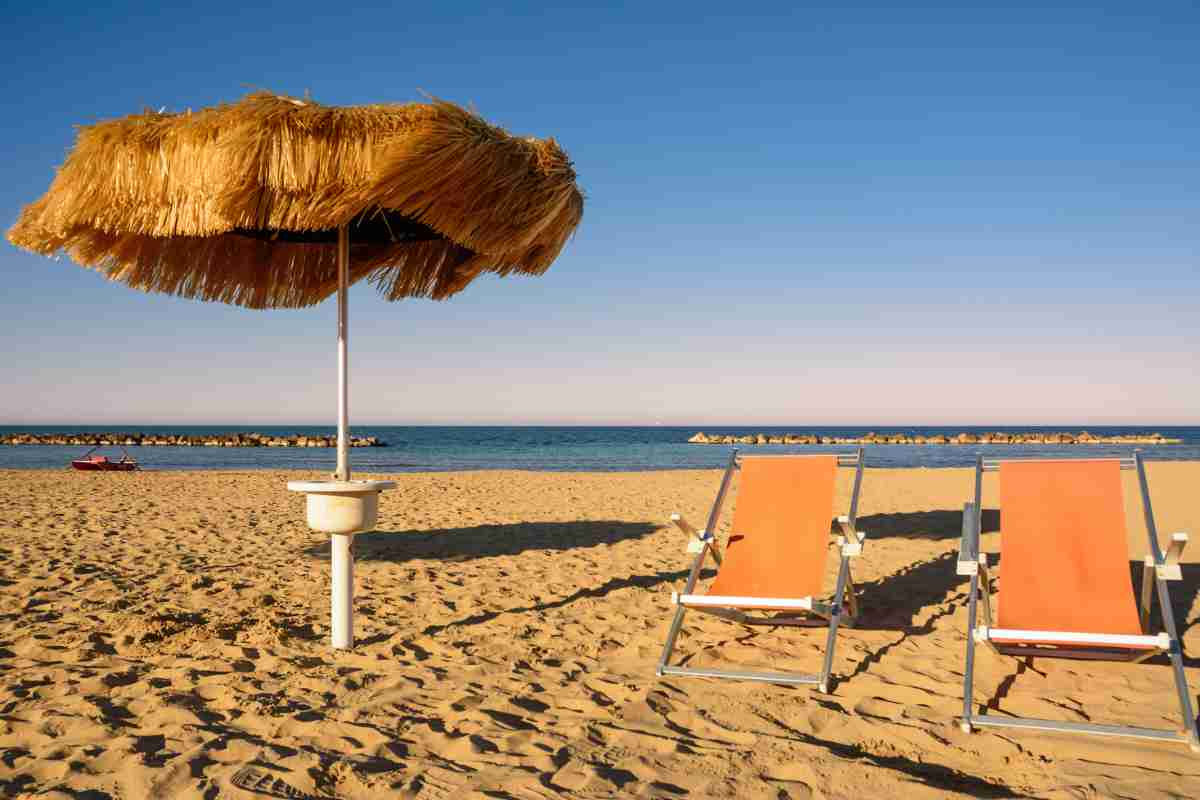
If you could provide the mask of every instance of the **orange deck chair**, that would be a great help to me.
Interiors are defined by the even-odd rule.
[[[731,678],[785,684],[813,684],[827,692],[839,621],[852,625],[858,609],[848,561],[862,552],[864,536],[856,530],[856,516],[863,471],[863,450],[855,454],[740,456],[735,449],[725,472],[705,530],[697,532],[676,513],[671,519],[690,539],[688,550],[696,555],[683,593],[671,594],[676,611],[656,674]],[[829,625],[822,671],[815,675],[774,672],[728,671],[671,666],[670,660],[685,614],[690,608],[746,625]],[[838,518],[841,561],[834,593],[827,601],[819,602],[831,535],[836,471],[839,465],[856,468],[849,514]],[[741,478],[729,542],[723,553],[714,535],[734,471],[740,471]],[[718,566],[718,573],[705,595],[693,593],[705,561],[710,554]],[[773,612],[767,617],[746,612]]]
[[[1141,453],[1130,458],[1055,460],[977,460],[974,503],[966,503],[958,573],[970,576],[962,729],[969,732],[973,726],[998,726],[1188,742],[1194,750],[1200,748],[1166,581],[1182,577],[1178,562],[1188,535],[1174,534],[1166,556],[1160,550]],[[973,711],[972,693],[975,642],[984,642],[1001,655],[1140,661],[1166,652],[1174,670],[1182,721],[1181,729],[1171,730],[1021,718]],[[1001,551],[997,618],[993,621],[988,560],[980,551],[982,474],[995,471],[1000,475]],[[1121,469],[1136,469],[1148,538],[1139,609],[1131,582],[1121,476]],[[1165,631],[1154,636],[1148,632],[1153,587],[1157,588]],[[977,626],[976,597],[982,598],[984,624]]]

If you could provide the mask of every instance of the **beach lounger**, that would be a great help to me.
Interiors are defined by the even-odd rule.
[[[1188,742],[1194,750],[1200,748],[1166,581],[1180,579],[1179,558],[1187,541],[1187,534],[1175,534],[1165,556],[1160,548],[1141,453],[1129,458],[1074,460],[977,460],[974,503],[966,503],[957,573],[970,576],[962,729],[992,726]],[[975,712],[972,707],[974,652],[978,641],[1000,654],[1021,657],[1084,658],[1138,662],[1165,652],[1173,669],[1180,706],[1181,726],[1172,730],[1023,718]],[[993,618],[988,560],[980,551],[982,481],[985,472],[1000,473],[1001,552],[997,617]],[[1144,561],[1139,609],[1131,581],[1121,475],[1121,469],[1136,470],[1150,551]],[[1153,635],[1149,631],[1153,588],[1157,589],[1164,631]],[[983,602],[983,625],[977,625],[977,598]]]
[[[696,531],[676,513],[671,520],[689,536],[689,552],[696,553],[683,593],[672,593],[675,613],[657,670],[658,675],[717,677],[785,684],[813,684],[828,692],[838,623],[852,624],[857,613],[857,602],[850,572],[850,559],[861,554],[865,537],[856,529],[856,516],[863,471],[862,448],[856,454],[743,456],[733,451],[704,530]],[[828,625],[824,659],[820,674],[713,670],[670,665],[670,660],[685,614],[689,609],[748,625]],[[848,515],[838,518],[840,566],[833,596],[820,600],[831,535],[836,472],[839,466],[856,468]],[[728,545],[722,550],[715,535],[723,504],[736,470],[742,473]],[[719,572],[705,594],[694,593],[703,565],[711,554]]]

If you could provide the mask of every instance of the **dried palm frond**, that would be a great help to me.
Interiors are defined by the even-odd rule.
[[[554,140],[518,139],[452,103],[437,100],[418,104],[335,107],[259,92],[233,104],[174,114],[148,112],[80,128],[76,143],[45,195],[25,208],[7,236],[13,244],[45,255],[62,254],[135,288],[256,308],[308,306],[336,291],[336,230],[348,224],[351,243],[351,281],[369,278],[386,298],[449,297],[483,272],[541,274],[550,266],[582,218],[583,201],[570,160]]]

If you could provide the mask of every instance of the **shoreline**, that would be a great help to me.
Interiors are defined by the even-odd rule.
[[[381,477],[394,476],[465,474],[484,474],[507,472],[526,474],[599,476],[633,474],[720,472],[724,470],[724,464],[707,465],[601,469],[543,468],[508,466],[461,468],[457,467],[438,468],[426,466],[416,466],[411,469],[375,469],[367,467],[352,470],[352,475]],[[273,472],[296,476],[330,475],[333,471],[331,463],[329,468],[305,468],[269,465],[253,466],[220,466],[140,467],[136,470],[123,472],[79,472],[66,465],[40,466],[12,466],[0,465],[0,473],[16,473],[27,472],[41,474],[59,472],[67,474],[116,474],[129,477],[141,474],[195,474],[199,475],[233,473],[250,475]],[[938,471],[974,469],[973,463],[932,465],[916,464],[871,464],[868,456],[864,469],[891,472],[909,470]],[[1199,464],[1200,458],[1154,458],[1154,453],[1142,451],[1145,463],[1182,464]],[[1086,453],[1078,456],[1012,456],[1013,460],[1029,459],[1056,460],[1088,459]],[[1106,453],[1094,457],[1098,458],[1117,458],[1116,454]],[[783,453],[777,455],[807,455],[804,453]],[[810,454],[815,455],[834,454],[830,452]],[[995,458],[1005,459],[1002,454]]]
[[[506,466],[468,469],[453,468],[441,469],[424,468],[409,470],[352,470],[354,480],[366,476],[395,479],[410,476],[461,475],[489,474],[507,472],[532,475],[587,476],[600,476],[715,472],[723,472],[723,466],[708,466],[597,470],[561,469],[539,469]],[[229,474],[256,475],[266,473],[279,473],[297,478],[319,476],[323,479],[331,475],[333,470],[309,469],[265,466],[240,468],[220,467],[209,468],[197,467],[154,467],[122,472],[80,472],[67,467],[16,467],[0,466],[0,474],[25,472],[40,474],[60,472],[67,474],[131,476],[165,474],[206,475]],[[908,470],[934,472],[975,469],[972,465],[872,465],[868,463],[863,468],[868,471],[895,472]],[[1144,458],[1146,464],[1200,464],[1200,459],[1162,459]]]
[[[549,429],[433,428],[354,429],[354,434],[387,442],[390,446],[353,449],[351,467],[375,471],[432,471],[510,468],[540,471],[648,471],[722,467],[729,456],[727,446],[697,446],[686,442],[691,430],[571,428]],[[961,429],[892,431],[883,428],[884,433],[924,436],[926,445],[867,445],[868,464],[891,467],[920,466],[963,466],[974,462],[976,452],[1002,457],[1089,457],[1132,454],[1134,448],[1142,448],[1150,459],[1200,460],[1200,431],[1200,427],[1160,430],[1164,437],[1183,439],[1182,444],[987,444],[930,445],[928,438]],[[199,469],[216,468],[245,469],[273,468],[333,470],[333,449],[312,447],[154,447],[127,450],[144,468]],[[0,446],[0,467],[59,468],[77,460],[90,448],[83,446]],[[736,444],[746,454],[852,451],[860,445],[830,444],[829,438],[864,436],[867,430],[826,430],[812,428],[826,440],[823,445],[803,444]],[[261,432],[271,436],[308,436],[310,440],[328,431],[267,428]],[[1123,437],[1149,432],[1135,429],[1102,428],[1092,430],[1098,435]],[[172,429],[169,433],[202,436],[219,433],[219,429]],[[114,460],[122,455],[119,445],[94,452]],[[719,435],[752,434],[754,429],[728,430],[718,430]],[[167,435],[167,429],[145,428],[146,434]],[[13,430],[0,428],[0,436]]]

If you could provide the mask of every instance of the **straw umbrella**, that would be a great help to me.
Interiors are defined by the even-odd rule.
[[[388,301],[409,297],[449,298],[482,274],[545,273],[581,220],[583,202],[569,158],[553,139],[518,138],[449,102],[334,107],[259,91],[235,103],[180,113],[146,112],[79,128],[77,140],[44,196],[27,206],[7,235],[11,244],[48,256],[61,254],[136,289],[260,309],[306,307],[338,295],[338,449],[334,480],[289,485],[308,494],[309,525],[332,533],[334,647],[350,647],[352,640],[352,533],[373,527],[378,493],[392,483],[351,481],[348,453],[348,285],[367,278]]]

